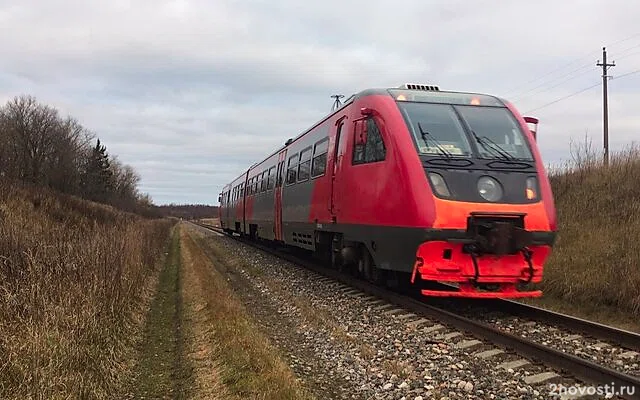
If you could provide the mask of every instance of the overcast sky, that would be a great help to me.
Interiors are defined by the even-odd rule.
[[[601,71],[595,65],[605,45],[616,66],[610,69],[610,146],[615,151],[637,139],[640,131],[639,94],[640,73],[620,76],[640,69],[640,2],[616,0],[589,1],[525,0],[457,1],[395,0],[391,1],[195,0],[92,1],[88,0],[0,1],[0,101],[4,103],[15,95],[28,94],[73,116],[98,135],[111,153],[140,172],[142,191],[150,194],[156,204],[177,203],[215,203],[222,186],[250,165],[329,113],[334,93],[350,94],[368,87],[388,87],[410,82],[438,84],[443,90],[486,92],[512,100],[521,112],[540,117],[539,144],[546,164],[556,164],[569,157],[570,140],[584,140],[585,132],[599,149],[602,145],[602,85],[553,104],[547,104],[601,82]]]

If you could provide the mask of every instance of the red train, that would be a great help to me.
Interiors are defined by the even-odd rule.
[[[340,269],[353,271],[371,282],[420,285],[425,296],[494,297],[537,297],[542,291],[528,289],[528,284],[541,282],[545,262],[555,241],[556,217],[552,192],[535,140],[524,119],[509,102],[490,95],[443,91],[432,85],[405,84],[397,88],[364,90],[350,97],[335,111],[245,171],[225,187],[219,197],[221,225],[227,233],[235,232],[252,238],[278,242],[308,250]],[[429,282],[449,283],[451,289],[425,289]]]

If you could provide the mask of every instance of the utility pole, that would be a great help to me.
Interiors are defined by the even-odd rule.
[[[605,165],[608,165],[609,157],[608,130],[608,98],[607,81],[608,77],[607,72],[608,68],[615,66],[615,61],[608,65],[607,58],[606,47],[603,47],[603,60],[601,64],[599,60],[596,65],[602,67],[603,72],[602,76],[603,80],[603,124],[604,146],[604,157]]]

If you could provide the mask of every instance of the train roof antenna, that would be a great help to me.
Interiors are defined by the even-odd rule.
[[[340,100],[340,99],[345,97],[344,95],[340,94],[336,94],[331,96],[333,98],[335,98],[335,100],[332,106],[332,112],[340,108],[342,104]]]

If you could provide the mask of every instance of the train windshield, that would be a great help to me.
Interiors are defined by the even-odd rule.
[[[472,153],[471,148],[463,127],[452,106],[445,104],[436,104],[408,102],[398,104],[418,144],[419,152],[423,154],[469,157]]]
[[[399,101],[397,103],[418,145],[419,153],[427,155],[443,155],[449,157],[474,157],[487,159],[512,159],[533,161],[533,157],[519,125],[507,108],[467,105],[438,104],[422,102],[409,102]],[[470,140],[476,144],[477,154],[470,144]]]
[[[507,108],[464,106],[454,106],[468,125],[474,138],[478,144],[478,149],[481,158],[501,158],[510,157],[515,159],[533,161],[533,157],[526,140],[519,125],[513,116]]]

